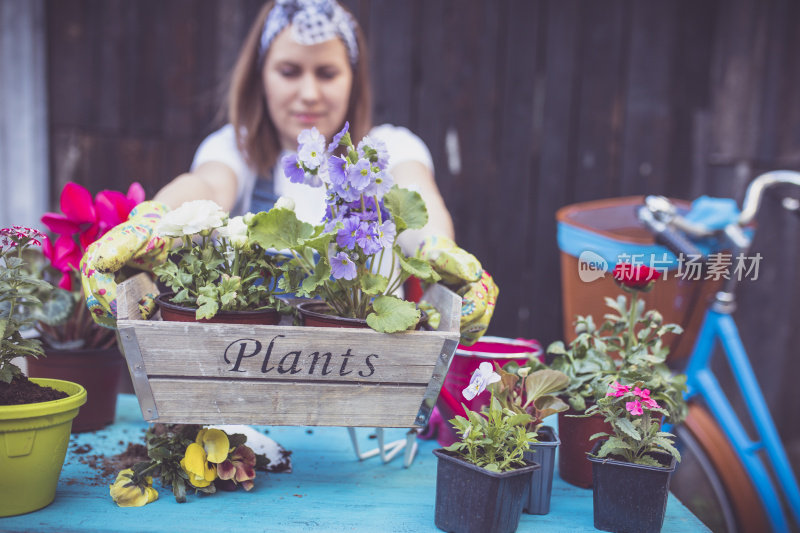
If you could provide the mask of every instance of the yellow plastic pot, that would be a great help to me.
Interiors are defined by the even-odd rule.
[[[40,378],[31,378],[32,382],[66,392],[70,396],[58,400],[22,405],[0,406],[0,517],[22,514],[41,509],[53,501],[69,442],[72,421],[87,398],[86,390],[81,385],[68,381]]]

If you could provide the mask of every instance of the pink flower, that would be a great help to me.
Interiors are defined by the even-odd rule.
[[[641,397],[643,401],[644,400],[649,399],[650,392],[649,389],[643,389],[643,390],[638,387],[634,387],[634,395]]]
[[[82,254],[82,250],[69,235],[60,235],[53,245],[48,237],[44,237],[43,248],[43,255],[50,260],[53,267],[62,273],[62,277],[58,285],[60,288],[71,291],[73,286],[71,272],[78,270]]]
[[[626,402],[626,409],[633,415],[642,415],[643,413],[642,405],[638,399],[637,399],[632,402]]]
[[[652,409],[661,407],[657,404],[657,402],[651,398],[647,397],[649,398],[643,399],[644,406],[645,405],[646,405],[648,409]]]
[[[622,385],[615,381],[610,387],[614,389],[612,392],[608,392],[607,395],[608,396],[620,397],[629,392],[630,390],[629,386]]]
[[[106,233],[111,228],[125,221],[133,208],[144,200],[145,196],[143,187],[136,182],[131,185],[126,195],[116,191],[106,190],[99,192],[94,200],[86,188],[76,183],[70,182],[63,187],[60,197],[60,205],[62,213],[47,213],[41,217],[42,223],[58,236],[54,243],[46,240],[43,247],[44,255],[49,259],[53,267],[63,274],[58,286],[67,290],[72,290],[73,284],[71,273],[79,268],[80,260],[86,248]]]

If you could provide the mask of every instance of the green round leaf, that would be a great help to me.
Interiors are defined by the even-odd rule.
[[[420,317],[420,314],[414,303],[405,301],[392,296],[378,296],[373,302],[373,312],[368,315],[366,319],[368,324],[373,330],[381,332],[389,333],[407,330],[411,327],[416,324]]]

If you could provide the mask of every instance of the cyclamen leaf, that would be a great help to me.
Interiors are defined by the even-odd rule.
[[[380,332],[389,333],[407,330],[418,322],[420,317],[420,313],[414,303],[401,300],[393,296],[382,295],[375,298],[373,302],[373,312],[366,317],[367,324],[374,330]]]
[[[625,418],[622,418],[615,421],[615,426],[623,432],[637,441],[641,441],[641,436],[640,434],[633,425],[631,421]]]

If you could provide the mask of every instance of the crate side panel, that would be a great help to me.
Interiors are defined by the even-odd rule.
[[[352,330],[282,326],[261,326],[133,321],[147,376],[205,377],[233,379],[249,379],[335,381],[377,382],[427,384],[430,380],[437,360],[449,335],[437,332],[413,332],[397,334],[382,334],[369,330]]]
[[[335,384],[321,383],[252,382],[192,379],[151,378],[150,383],[154,393],[159,417],[157,422],[215,424],[290,425],[369,427],[412,427],[425,393],[425,387],[404,385],[375,385],[339,383]]]

